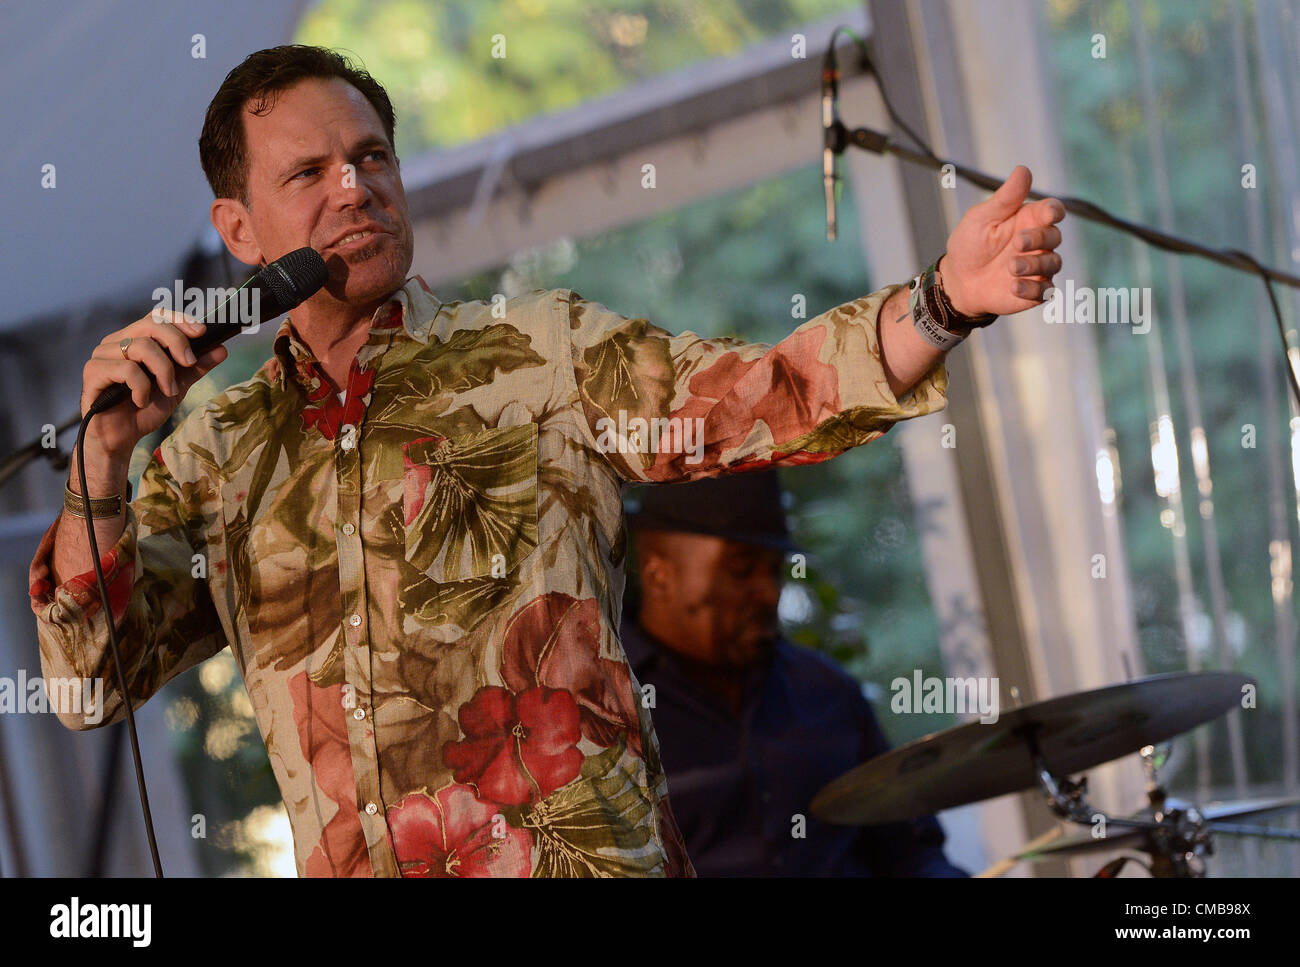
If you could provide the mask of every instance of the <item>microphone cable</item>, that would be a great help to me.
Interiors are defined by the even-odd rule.
[[[115,668],[117,685],[125,710],[131,750],[150,852],[156,878],[164,878],[145,783],[134,714],[119,650],[113,614],[96,538],[84,461],[84,436],[90,420],[101,411],[96,401],[80,421],[76,444],[76,460],[88,539],[103,612],[106,620],[110,653]]]
[[[1296,404],[1300,407],[1300,384],[1297,377],[1283,317],[1273,286],[1276,281],[1300,290],[1300,277],[1264,265],[1248,253],[1234,249],[1216,249],[1118,217],[1088,200],[1066,195],[1048,195],[1031,189],[1029,197],[1040,199],[1051,197],[1061,201],[1066,210],[1086,219],[1134,236],[1154,247],[1179,254],[1194,255],[1259,277],[1265,286],[1281,343],[1288,382]],[[842,31],[854,41],[860,52],[862,69],[874,77],[888,116],[919,148],[914,150],[895,142],[891,137],[863,128],[851,131],[835,115],[825,130],[826,147],[839,155],[850,143],[882,155],[892,153],[905,160],[933,168],[951,167],[954,172],[968,182],[990,191],[996,190],[1002,182],[988,175],[960,164],[939,158],[922,137],[914,131],[893,107],[882,75],[875,64],[866,41],[849,27],[841,25],[833,30],[823,63],[824,77],[839,79],[834,46],[837,35]]]
[[[81,419],[75,448],[77,469],[82,491],[81,495],[94,572],[107,625],[109,650],[116,672],[116,683],[123,702],[138,789],[155,876],[163,876],[145,783],[134,714],[118,644],[114,618],[96,538],[84,462],[85,433],[92,417],[128,400],[131,392],[125,384],[116,383],[101,392]],[[322,288],[328,276],[326,264],[318,252],[307,246],[286,254],[255,273],[223,304],[202,319],[206,325],[211,320],[222,321],[224,310],[251,286],[259,297],[265,289],[266,299],[261,301],[260,314],[272,318],[295,308]],[[208,327],[204,333],[189,343],[196,356],[225,341],[231,334],[220,334]]]

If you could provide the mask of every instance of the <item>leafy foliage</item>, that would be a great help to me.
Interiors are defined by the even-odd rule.
[[[707,4],[692,0],[498,0],[450,3],[416,0],[327,0],[309,12],[300,27],[297,42],[325,45],[357,55],[388,89],[399,119],[397,135],[399,154],[475,140],[540,114],[556,111],[690,64],[735,53],[757,41],[852,6],[848,0],[711,0]]]

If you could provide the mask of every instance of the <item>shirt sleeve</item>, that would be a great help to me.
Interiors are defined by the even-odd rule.
[[[132,707],[138,707],[175,676],[218,652],[227,642],[206,583],[206,540],[198,509],[199,486],[179,486],[162,461],[161,451],[155,451],[141,478],[138,496],[127,508],[125,531],[101,559]],[[107,623],[93,569],[53,586],[52,553],[61,517],[44,534],[30,568],[30,593],[47,693],[61,722],[70,729],[85,730],[120,721],[125,715],[108,641]],[[75,681],[87,686],[70,690],[63,684]],[[98,687],[102,702],[92,701]]]
[[[641,482],[686,480],[764,467],[820,462],[877,438],[898,421],[938,411],[946,405],[947,375],[942,360],[899,400],[890,389],[881,358],[876,322],[883,303],[903,285],[892,285],[815,316],[774,345],[723,338],[705,338],[688,331],[675,336],[642,318],[629,319],[570,291],[568,315],[574,375],[593,446],[607,457],[624,480]]]

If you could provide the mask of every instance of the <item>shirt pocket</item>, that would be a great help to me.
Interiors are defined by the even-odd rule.
[[[423,436],[402,444],[403,482],[402,512],[405,560],[435,583],[451,583],[483,578],[507,578],[538,546],[537,479],[537,425],[529,423],[453,437]]]

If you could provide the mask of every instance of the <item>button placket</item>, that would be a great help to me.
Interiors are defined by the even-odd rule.
[[[369,846],[372,869],[379,875],[397,875],[380,787],[378,762],[379,752],[373,721],[373,688],[369,630],[366,626],[367,610],[366,575],[360,511],[361,495],[365,489],[359,440],[367,417],[368,404],[355,423],[341,425],[334,454],[340,499],[336,519],[338,525],[336,541],[339,550],[341,606],[344,618],[345,678],[354,685],[356,706],[350,709],[346,720],[359,810]],[[385,338],[366,345],[359,351],[355,366],[376,370],[393,337],[390,330]]]
[[[400,872],[387,827],[385,803],[381,792],[377,742],[374,726],[365,720],[373,718],[374,687],[369,632],[362,619],[369,619],[360,510],[364,486],[359,448],[368,408],[367,398],[373,393],[373,373],[362,381],[368,385],[367,393],[358,393],[352,370],[376,369],[396,331],[372,331],[371,339],[359,350],[351,368],[346,396],[339,404],[351,408],[351,421],[327,434],[329,422],[321,418],[326,407],[310,405],[324,401],[332,414],[339,412],[331,400],[314,401],[310,398],[318,387],[303,384],[303,375],[321,378],[313,358],[290,339],[291,363],[281,362],[284,384],[294,377],[309,399],[301,403],[305,444],[327,452],[319,455],[334,458],[336,485],[329,497],[334,517],[339,579],[338,588],[341,626],[337,626],[342,655],[343,717],[355,782],[356,805],[375,876],[400,876]]]

